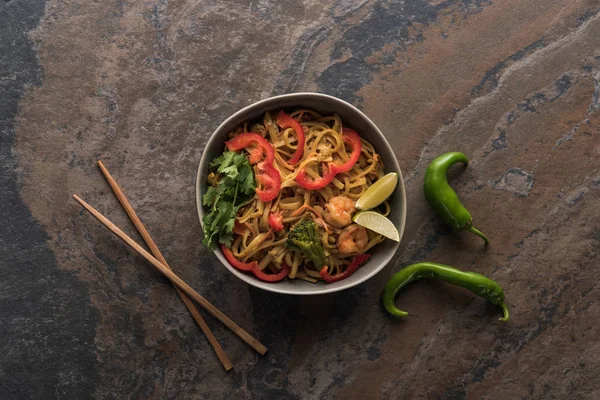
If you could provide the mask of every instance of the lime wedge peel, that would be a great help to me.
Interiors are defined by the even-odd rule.
[[[360,210],[367,210],[375,208],[386,200],[394,191],[398,183],[398,173],[392,172],[387,174],[378,180],[366,190],[356,203],[356,208]]]
[[[400,242],[400,236],[398,231],[392,222],[386,217],[379,213],[372,211],[363,211],[356,214],[351,220],[355,223],[395,241]]]

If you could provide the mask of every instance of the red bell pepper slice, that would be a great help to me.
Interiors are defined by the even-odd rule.
[[[274,158],[274,149],[268,141],[259,134],[252,132],[246,132],[235,137],[226,142],[227,148],[231,151],[238,151],[242,149],[247,149],[249,153],[249,163],[254,164],[259,162],[264,153],[265,160],[258,164],[260,173],[256,176],[256,180],[264,186],[265,190],[256,189],[256,193],[262,201],[267,202],[272,200],[277,197],[281,186],[281,178],[278,170],[273,166]],[[248,149],[251,145],[256,145],[255,148]]]
[[[267,140],[258,133],[251,132],[247,132],[236,136],[225,143],[228,149],[232,151],[238,151],[244,149],[246,149],[252,145],[256,145],[256,148],[248,150],[250,154],[249,158],[250,164],[255,164],[259,162],[262,155],[265,154],[265,162],[271,164],[274,162],[274,150]]]
[[[257,262],[253,261],[249,263],[244,263],[235,258],[235,257],[230,249],[223,245],[221,245],[221,249],[225,257],[230,264],[236,268],[242,271],[252,271],[255,276],[261,280],[268,282],[275,282],[279,281],[283,279],[288,275],[289,271],[289,267],[284,262],[282,265],[282,270],[275,274],[268,274],[260,270]]]
[[[221,245],[221,249],[225,257],[230,264],[237,269],[243,271],[251,271],[258,267],[258,264],[255,260],[249,263],[245,263],[240,261],[235,257],[230,249],[224,245]]]
[[[371,255],[369,254],[360,254],[355,256],[352,260],[350,264],[345,271],[341,273],[334,276],[329,274],[327,266],[323,266],[320,272],[320,275],[326,282],[331,283],[339,281],[344,279],[352,275],[358,268],[358,267],[369,259]]]
[[[294,165],[298,163],[302,157],[304,149],[305,141],[305,137],[303,129],[299,122],[295,119],[286,114],[282,109],[276,119],[277,124],[284,129],[289,128],[293,128],[296,133],[298,139],[297,148],[293,155],[288,161],[289,164]]]
[[[349,143],[352,147],[352,152],[350,156],[348,161],[340,165],[336,165],[336,172],[341,173],[349,171],[355,165],[359,158],[362,150],[362,143],[360,138],[358,134],[353,130],[349,128],[343,128],[342,133],[344,142]]]
[[[324,164],[324,169],[326,169],[323,176],[316,180],[309,180],[306,172],[305,167],[301,168],[296,177],[296,182],[302,187],[306,189],[313,190],[319,189],[325,187],[332,181],[336,174],[336,167],[334,163]]]
[[[278,212],[272,212],[269,214],[268,221],[269,225],[273,231],[279,231],[283,230],[284,226],[283,225],[283,215],[281,211],[276,211]]]
[[[263,151],[259,148],[257,147],[250,150],[249,151],[248,159],[250,163],[251,164],[255,164],[259,162],[263,156]]]
[[[349,128],[344,128],[342,132],[344,141],[352,145],[352,152],[349,158],[345,163],[338,165],[331,163],[327,164],[327,171],[321,179],[310,181],[308,178],[304,167],[299,171],[295,181],[305,189],[314,190],[322,188],[329,184],[338,173],[343,173],[349,171],[355,165],[359,158],[362,150],[362,143],[358,134],[353,130]]]
[[[281,185],[281,178],[278,170],[270,164],[266,162],[262,162],[258,166],[260,173],[256,176],[256,180],[263,185],[265,189],[263,190],[257,188],[256,193],[261,200],[265,202],[268,202],[276,198],[279,192]]]
[[[253,267],[252,271],[257,278],[263,281],[270,282],[275,282],[283,280],[289,273],[289,268],[285,262],[282,263],[282,269],[278,272],[274,274],[268,274],[259,269],[257,264],[254,269]]]

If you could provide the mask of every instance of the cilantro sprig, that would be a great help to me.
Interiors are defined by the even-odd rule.
[[[204,233],[203,244],[209,248],[214,249],[216,241],[227,246],[231,245],[233,238],[233,230],[236,216],[240,207],[254,196],[256,185],[251,165],[243,154],[227,151],[209,163],[209,168],[218,174],[219,178],[217,186],[210,186],[202,199],[204,205],[209,212],[203,217]]]

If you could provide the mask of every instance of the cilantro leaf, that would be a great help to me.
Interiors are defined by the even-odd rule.
[[[202,202],[209,212],[203,217],[204,233],[203,244],[209,248],[214,248],[217,241],[228,246],[232,244],[235,219],[239,206],[254,196],[256,185],[252,168],[244,154],[227,151],[209,163],[209,168],[216,171],[220,175],[220,179],[216,187],[210,186],[202,198]]]
[[[203,205],[206,206],[212,206],[215,202],[219,195],[219,192],[217,188],[212,186],[209,186],[206,193],[204,195],[202,199]]]
[[[249,165],[245,166],[241,166],[239,169],[239,174],[237,180],[240,184],[239,190],[241,194],[249,196],[253,195],[255,191],[256,185],[253,172],[251,167]]]

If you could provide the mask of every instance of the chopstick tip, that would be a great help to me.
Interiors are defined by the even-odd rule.
[[[77,195],[75,194],[73,194],[73,198],[81,205],[85,207],[86,207],[87,203]]]

